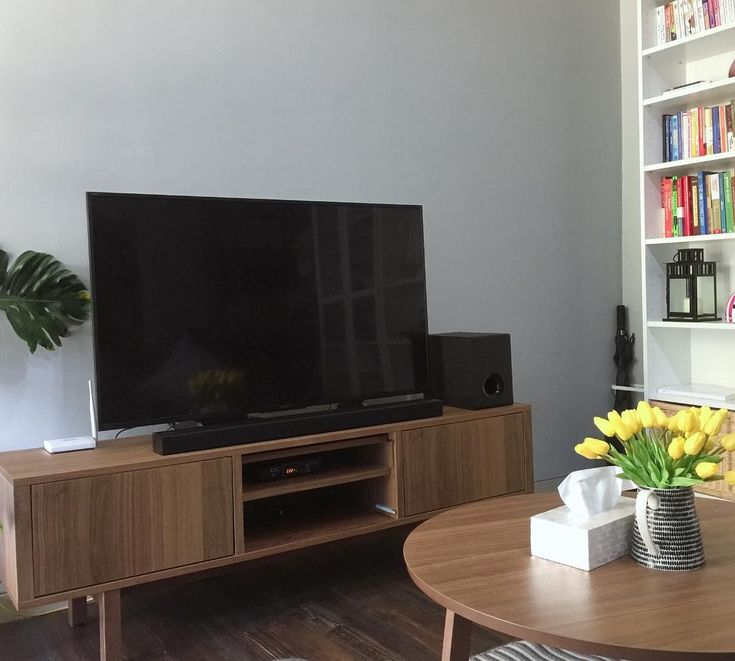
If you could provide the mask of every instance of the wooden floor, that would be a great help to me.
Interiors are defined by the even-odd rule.
[[[340,544],[324,546],[278,558],[243,565],[232,573],[195,580],[177,580],[132,588],[123,592],[123,658],[144,661],[156,659],[204,661],[262,661],[294,656],[313,661],[385,660],[436,661],[440,654],[444,612],[426,597],[409,580],[402,561],[402,544],[409,529],[397,529]],[[4,661],[41,660],[95,660],[99,657],[96,608],[90,607],[92,620],[84,627],[69,630],[64,611],[0,625],[0,659]],[[473,653],[493,647],[504,641],[479,627],[473,634]]]

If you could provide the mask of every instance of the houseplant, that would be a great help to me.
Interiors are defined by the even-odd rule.
[[[90,311],[90,294],[80,279],[49,254],[32,251],[27,251],[18,256],[10,267],[7,253],[0,249],[0,310],[4,311],[10,324],[15,332],[28,346],[32,354],[40,346],[48,350],[54,350],[69,333],[71,326],[79,325],[88,319]]]
[[[619,440],[622,450],[605,440],[589,437],[574,447],[577,453],[589,459],[606,461],[620,468],[619,477],[633,481],[639,487],[631,553],[634,560],[651,568],[671,570],[695,569],[704,563],[704,552],[694,502],[693,486],[724,478],[729,484],[735,484],[735,470],[719,475],[719,466],[726,453],[735,451],[735,434],[719,435],[729,412],[725,409],[714,411],[707,407],[684,409],[669,417],[659,408],[642,401],[635,410],[611,411],[606,418],[594,417],[594,424],[606,438]]]

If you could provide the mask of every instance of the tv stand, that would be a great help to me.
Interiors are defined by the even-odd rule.
[[[69,600],[71,625],[84,619],[86,595],[95,595],[100,609],[101,658],[111,661],[121,657],[120,590],[131,586],[207,570],[422,521],[459,503],[533,490],[530,406],[519,404],[474,412],[446,407],[441,417],[391,423],[165,456],[153,453],[149,436],[101,442],[95,450],[51,455],[40,449],[0,453],[0,577],[16,607],[22,608]],[[322,471],[271,482],[255,481],[258,466],[317,455],[322,461]]]

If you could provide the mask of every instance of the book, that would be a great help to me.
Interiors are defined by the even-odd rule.
[[[665,7],[662,5],[656,7],[657,42],[659,44],[666,43],[667,39],[666,38],[665,11]]]
[[[697,108],[698,118],[698,156],[706,155],[705,130],[704,111],[704,107]]]
[[[735,231],[735,223],[733,215],[732,173],[732,170],[727,170],[722,173],[724,189],[725,207],[725,226],[723,231],[727,232],[731,232]]]
[[[700,233],[703,234],[708,234],[707,217],[706,196],[705,177],[704,172],[699,172],[697,176],[699,201]]]
[[[718,173],[708,173],[707,177],[709,181],[711,198],[712,212],[710,217],[711,219],[711,232],[714,234],[718,234],[722,232],[721,219],[720,189],[719,182],[720,178]]]
[[[682,236],[690,236],[693,234],[692,225],[691,192],[690,184],[688,176],[682,176],[679,180],[679,190],[682,201]]]
[[[680,147],[680,158],[683,159],[688,158],[690,154],[690,115],[686,112],[679,113],[679,124],[681,128],[679,145]]]
[[[692,228],[691,235],[695,236],[702,234],[700,225],[699,212],[698,178],[695,175],[690,178],[690,197],[692,224]]]
[[[698,109],[694,108],[689,111],[690,119],[690,144],[689,157],[695,157],[699,156],[699,129],[698,122],[699,118]]]
[[[670,127],[671,115],[665,113],[662,117],[662,129],[663,133],[662,137],[663,151],[663,159],[665,163],[671,160],[671,136]]]
[[[678,119],[678,115],[672,115],[671,118],[670,127],[672,144],[671,145],[671,160],[675,161],[680,159],[679,150],[679,140]]]
[[[706,26],[704,18],[705,12],[704,8],[706,4],[706,0],[698,0],[698,22],[700,31],[705,30],[707,26]]]
[[[661,180],[662,200],[662,205],[664,212],[664,235],[667,239],[673,237],[673,223],[672,200],[672,178],[666,177]]]

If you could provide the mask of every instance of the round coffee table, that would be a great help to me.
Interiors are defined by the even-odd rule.
[[[573,651],[636,661],[681,661],[735,659],[735,531],[735,503],[700,498],[696,501],[704,538],[706,561],[704,568],[690,572],[663,572],[640,567],[627,556],[589,572],[530,556],[529,517],[562,504],[556,493],[513,496],[478,502],[440,514],[417,527],[407,538],[403,556],[412,579],[427,596],[447,609],[442,660],[447,661],[468,661],[470,628],[472,622],[508,635]]]

